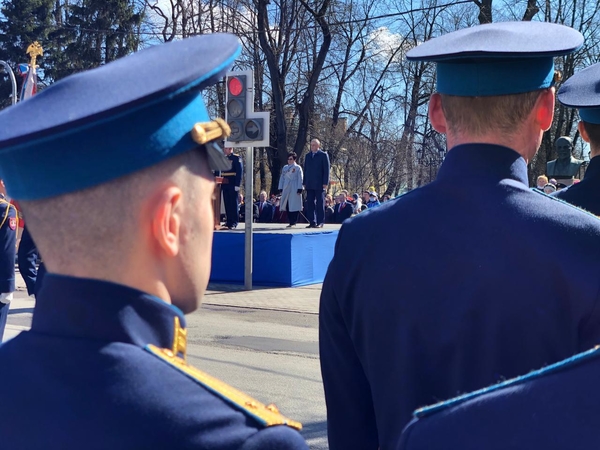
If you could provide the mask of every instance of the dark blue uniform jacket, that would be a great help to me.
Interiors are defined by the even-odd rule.
[[[471,450],[590,450],[600,448],[600,396],[598,386],[600,375],[600,350],[594,349],[555,365],[503,384],[501,388],[495,387],[458,399],[432,407],[430,411],[420,411],[421,418],[411,423],[404,433],[399,450],[446,450],[450,449]]]
[[[221,176],[227,181],[222,184],[222,189],[234,189],[235,187],[239,187],[242,181],[243,169],[241,160],[240,156],[232,153],[226,157],[228,157],[232,164],[231,170],[221,172]]]
[[[565,189],[560,190],[553,194],[557,198],[584,209],[600,217],[600,156],[592,158],[582,181]]]
[[[307,449],[306,444],[296,431],[286,426],[265,426],[263,409],[238,406],[234,396],[223,395],[221,389],[197,380],[206,376],[189,367],[181,358],[185,349],[185,319],[180,311],[155,297],[127,287],[110,283],[48,274],[36,301],[32,329],[0,346],[0,364],[2,379],[0,386],[0,448],[10,450],[179,449],[242,449],[246,450]]]
[[[345,221],[340,232],[323,287],[320,308],[320,356],[327,404],[330,449],[396,449],[403,427],[409,422],[414,409],[511,378],[588,349],[600,341],[600,222],[595,216],[528,188],[526,161],[510,148],[472,143],[451,149],[435,182]],[[357,254],[355,244],[370,236]]]

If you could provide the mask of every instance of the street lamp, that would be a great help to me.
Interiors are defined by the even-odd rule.
[[[446,150],[443,148],[438,148],[436,153],[427,148],[425,144],[421,149],[417,151],[418,163],[422,166],[429,168],[429,181],[431,182],[433,178],[432,170],[434,167],[439,168],[441,165],[446,155]]]
[[[17,100],[17,86],[16,79],[12,70],[10,66],[4,61],[0,60],[0,65],[4,66],[4,70],[8,73],[11,80],[12,88],[12,105],[16,104]]]

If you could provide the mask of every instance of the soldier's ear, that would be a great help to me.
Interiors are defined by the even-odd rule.
[[[543,131],[547,131],[551,127],[554,115],[555,101],[555,87],[550,87],[552,88],[542,90],[535,104],[534,109],[536,115],[535,117],[538,124]]]
[[[151,204],[146,215],[146,219],[150,225],[150,234],[151,246],[154,250],[159,258],[163,257],[170,258],[178,255],[180,248],[180,236],[182,220],[182,211],[181,204],[183,196],[182,190],[178,186],[172,185],[159,189],[151,200]]]
[[[583,140],[588,143],[590,142],[590,139],[586,129],[583,121],[579,121],[578,124],[578,130]]]
[[[443,134],[447,134],[447,123],[444,112],[442,106],[442,96],[438,93],[433,93],[430,98],[428,112],[429,118],[433,128],[438,132]]]

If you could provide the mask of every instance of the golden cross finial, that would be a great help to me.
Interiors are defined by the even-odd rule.
[[[38,56],[42,56],[43,54],[43,49],[37,40],[35,42],[29,45],[26,52],[30,57],[30,66],[33,68],[37,67],[36,66],[36,61]]]

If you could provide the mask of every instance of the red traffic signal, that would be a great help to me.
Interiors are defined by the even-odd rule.
[[[243,81],[241,76],[237,76],[235,77],[230,77],[228,80],[228,92],[230,96],[238,97],[243,94],[245,81],[245,75]]]

